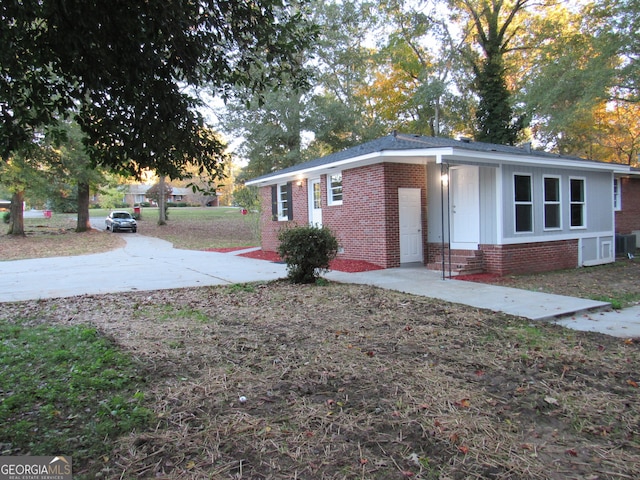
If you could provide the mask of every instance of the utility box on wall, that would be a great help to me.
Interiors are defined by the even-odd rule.
[[[616,256],[626,256],[630,254],[635,254],[636,250],[636,237],[634,234],[622,235],[617,234],[615,239],[616,245]]]

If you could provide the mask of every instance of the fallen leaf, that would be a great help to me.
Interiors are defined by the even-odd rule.
[[[469,408],[470,406],[470,400],[466,398],[465,398],[458,401],[453,404],[455,405],[462,408]]]
[[[632,380],[627,380],[627,384],[634,388],[638,388],[638,383]]]
[[[469,451],[469,447],[462,445],[460,447],[459,445],[457,450],[466,455]]]
[[[576,450],[574,449],[568,449],[564,452],[567,454],[574,457],[577,457],[578,454]]]
[[[192,470],[196,465],[194,461],[189,461],[188,463],[187,461],[186,468],[188,470]]]
[[[545,402],[552,405],[558,405],[558,401],[556,398],[548,396],[547,395],[544,399]]]
[[[366,465],[368,462],[369,461],[365,458],[360,458],[360,464],[362,465]]]

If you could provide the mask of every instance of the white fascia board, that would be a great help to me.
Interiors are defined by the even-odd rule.
[[[551,158],[546,158],[524,155],[515,155],[496,152],[473,151],[456,149],[451,148],[451,154],[444,154],[439,160],[444,163],[460,161],[470,164],[478,163],[491,164],[502,164],[506,163],[526,165],[542,167],[566,168],[608,171],[618,173],[630,173],[630,166],[620,164],[574,159],[570,159],[559,157],[557,159]]]
[[[527,155],[515,155],[492,151],[490,152],[459,149],[452,147],[443,147],[441,148],[433,148],[378,151],[329,163],[272,176],[264,180],[248,181],[246,185],[267,186],[337,170],[362,166],[405,158],[435,158],[435,163],[454,163],[458,162],[471,165],[476,164],[488,166],[498,166],[505,163],[544,167],[565,168],[610,171],[619,174],[631,174],[631,166],[619,164],[596,162],[586,160],[568,159],[560,157],[556,158],[544,158]]]
[[[409,150],[386,150],[349,158],[329,163],[272,176],[264,180],[252,181],[244,183],[249,186],[253,185],[264,186],[271,185],[301,178],[307,178],[315,174],[319,174],[342,170],[346,168],[352,168],[384,162],[396,158],[403,158],[418,157],[422,158],[434,156],[433,149],[413,149]]]

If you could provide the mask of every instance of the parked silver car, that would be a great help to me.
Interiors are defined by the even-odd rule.
[[[128,230],[133,233],[137,233],[137,222],[129,212],[125,211],[112,211],[105,220],[106,230],[108,231],[115,232],[123,230]]]

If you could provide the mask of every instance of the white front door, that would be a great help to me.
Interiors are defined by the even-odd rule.
[[[480,236],[479,219],[479,167],[471,166],[450,167],[449,180],[451,200],[451,248],[458,249],[477,250]]]
[[[398,188],[399,208],[400,255],[400,263],[411,263],[423,261],[422,211],[421,200],[421,189],[417,188]]]
[[[309,211],[309,224],[320,227],[322,226],[321,187],[321,181],[318,177],[317,179],[310,179],[308,185],[308,191],[309,199],[308,197]]]

